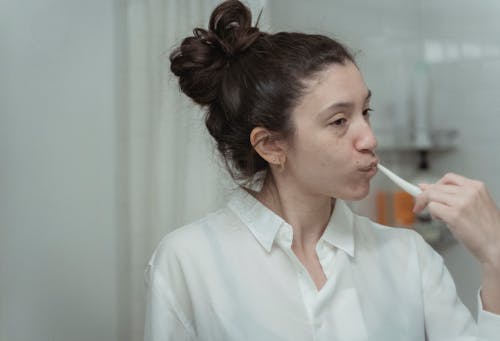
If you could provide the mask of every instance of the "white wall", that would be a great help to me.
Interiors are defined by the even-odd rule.
[[[411,71],[418,60],[426,59],[431,62],[432,106],[432,120],[435,128],[456,129],[460,136],[457,150],[431,154],[431,165],[436,175],[452,171],[485,181],[496,201],[500,203],[500,163],[497,156],[499,143],[497,129],[500,125],[500,82],[500,52],[498,16],[500,5],[499,1],[445,0],[386,0],[373,2],[368,0],[337,1],[319,0],[305,2],[299,1],[273,0],[271,4],[274,30],[294,30],[326,33],[339,39],[358,52],[357,60],[374,95],[372,103],[375,111],[372,122],[380,143],[408,128],[404,123],[410,120],[400,113],[408,107],[411,95],[408,86]],[[476,312],[476,291],[480,282],[480,270],[477,263],[462,245],[458,244],[443,252],[444,259],[456,282],[459,295],[472,312]],[[411,176],[415,168],[415,155],[380,151],[381,158],[404,175]],[[373,217],[373,195],[360,205],[361,212]],[[381,175],[374,180],[374,188],[378,188],[386,183]],[[387,125],[393,125],[399,121],[402,127],[388,130]]]
[[[432,164],[436,173],[441,174],[452,171],[485,181],[496,202],[500,204],[500,162],[497,156],[500,144],[498,129],[500,125],[500,83],[500,49],[498,15],[500,11],[500,2],[492,0],[484,1],[460,0],[443,0],[439,1],[423,0],[422,12],[427,24],[422,26],[422,36],[427,57],[435,60],[431,69],[433,91],[432,102],[432,110],[433,124],[438,127],[449,127],[459,131],[459,142],[456,150],[448,153],[433,153]],[[457,290],[471,310],[475,312],[475,293],[480,284],[480,267],[462,245],[458,244],[442,254],[457,284]]]
[[[113,29],[114,22],[113,1],[23,0],[19,1],[0,1],[0,331],[0,341],[61,341],[116,340],[117,234],[115,207],[115,119],[115,61]]]

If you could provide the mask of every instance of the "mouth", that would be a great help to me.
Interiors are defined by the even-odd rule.
[[[371,173],[372,172],[376,172],[377,170],[378,161],[374,161],[369,164],[363,167],[359,168],[358,169],[358,170],[363,172],[367,172]]]

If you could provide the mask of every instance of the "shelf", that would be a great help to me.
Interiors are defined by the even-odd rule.
[[[447,130],[441,129],[431,131],[430,136],[431,144],[430,148],[422,148],[414,144],[411,137],[405,136],[403,137],[392,131],[376,132],[378,143],[377,151],[414,151],[423,149],[427,149],[431,151],[446,151],[454,149],[458,146],[458,130]]]

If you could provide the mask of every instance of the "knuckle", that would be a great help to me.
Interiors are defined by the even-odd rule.
[[[476,185],[478,190],[482,191],[485,190],[486,186],[485,188],[485,183],[481,181],[476,181]]]
[[[447,172],[444,177],[448,179],[455,176],[456,175],[452,172]]]
[[[471,184],[472,184],[471,186],[473,191],[472,192],[474,196],[475,196],[484,191],[485,191],[485,185],[483,182],[475,180],[473,180]]]

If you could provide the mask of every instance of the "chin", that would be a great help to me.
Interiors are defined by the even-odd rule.
[[[370,188],[369,184],[366,186],[364,186],[356,188],[351,191],[344,196],[343,197],[339,196],[340,199],[348,201],[358,201],[363,199],[367,197],[369,193]]]
[[[368,196],[368,193],[365,194],[357,196],[352,197],[354,198],[349,199],[349,201],[358,201],[362,200]]]

